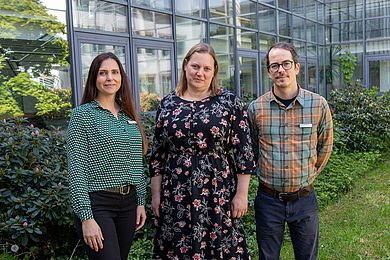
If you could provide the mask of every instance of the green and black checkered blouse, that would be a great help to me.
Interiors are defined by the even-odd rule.
[[[131,120],[121,109],[118,115],[118,119],[108,110],[102,108],[96,100],[87,103],[73,109],[68,129],[67,142],[67,148],[68,166],[70,186],[70,193],[74,210],[77,215],[82,221],[93,218],[89,197],[88,193],[112,188],[116,188],[128,184],[136,185],[137,197],[137,205],[144,205],[145,201],[146,185],[146,181],[143,171],[142,148],[142,137],[135,121]]]

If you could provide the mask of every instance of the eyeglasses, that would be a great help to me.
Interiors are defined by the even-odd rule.
[[[291,69],[294,62],[295,61],[287,60],[286,60],[281,63],[282,64],[277,63],[273,63],[267,66],[268,71],[274,73],[278,71],[281,65],[284,70],[289,70]]]

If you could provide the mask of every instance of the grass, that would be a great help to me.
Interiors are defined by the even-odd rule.
[[[343,196],[335,203],[320,210],[320,238],[319,259],[322,260],[344,259],[348,260],[361,259],[369,260],[373,259],[390,260],[390,160],[388,159],[382,163],[375,169],[369,172],[362,178],[356,180],[351,191]],[[292,246],[290,241],[285,240],[285,244],[282,250],[281,259],[284,260],[294,259],[293,254]]]

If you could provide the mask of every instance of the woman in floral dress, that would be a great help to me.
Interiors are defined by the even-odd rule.
[[[152,179],[152,206],[156,219],[157,232],[154,246],[156,259],[250,259],[248,252],[241,218],[247,211],[250,174],[254,173],[255,166],[248,124],[247,113],[239,99],[232,93],[219,87],[217,78],[218,66],[214,50],[209,44],[200,43],[191,48],[183,61],[181,78],[176,90],[162,99],[156,118],[155,136],[153,141],[150,168]],[[229,154],[233,155],[229,161]]]

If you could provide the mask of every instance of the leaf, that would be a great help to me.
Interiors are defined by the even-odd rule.
[[[21,238],[21,243],[23,246],[27,246],[28,240],[28,239],[27,235],[24,234]]]
[[[35,228],[34,231],[36,234],[41,235],[42,235],[42,231],[38,228]]]

